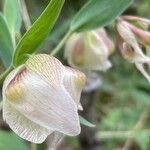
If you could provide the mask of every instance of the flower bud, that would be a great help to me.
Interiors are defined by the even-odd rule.
[[[119,47],[124,58],[130,62],[135,63],[136,66],[139,71],[150,81],[150,77],[148,72],[144,69],[144,64],[150,64],[150,56],[148,55],[149,51],[150,43],[150,31],[149,33],[148,28],[150,25],[150,20],[149,20],[142,18],[130,16],[123,16],[119,18],[117,24],[117,29],[119,36]],[[146,53],[143,51],[146,50]]]
[[[69,64],[73,67],[74,67],[86,70],[102,70],[104,71],[110,68],[111,66],[111,64],[109,60],[108,59],[109,55],[113,52],[114,48],[114,44],[113,43],[109,38],[106,33],[104,29],[99,29],[101,30],[94,30],[92,31],[75,34],[73,34],[69,40],[67,42],[65,52],[65,56],[67,59]]]
[[[25,64],[13,70],[8,76],[5,80],[3,87],[3,117],[13,131],[21,137],[29,141],[36,143],[42,143],[47,137],[49,135],[53,133],[60,135],[60,133],[72,136],[78,135],[80,132],[80,126],[78,113],[78,109],[81,91],[85,83],[85,75],[78,71],[62,65],[60,61],[55,58],[45,54],[41,54],[30,57]]]
[[[150,34],[149,30],[150,24],[150,20],[138,17],[132,16],[123,16],[122,18],[129,23],[128,24],[128,25],[131,30],[132,31],[139,42],[140,43],[146,45],[150,45]]]

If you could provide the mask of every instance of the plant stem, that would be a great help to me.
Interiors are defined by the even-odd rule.
[[[61,49],[64,45],[65,43],[68,39],[72,33],[72,32],[73,31],[69,30],[61,41],[51,53],[50,55],[52,56],[56,55],[59,51],[60,49],[61,51]]]
[[[0,76],[0,86],[2,86],[3,82],[6,77],[10,72],[11,71],[13,70],[13,66],[11,64],[11,66],[7,68],[4,72],[4,74],[3,72]]]
[[[149,136],[150,134],[150,130],[148,129],[145,129],[141,130],[135,130],[121,131],[100,131],[97,136],[100,140],[105,139],[115,139],[115,138],[120,139],[123,138],[121,139],[126,138],[135,138],[136,137],[138,133],[144,132],[148,134]]]
[[[147,110],[143,111],[143,112],[140,117],[133,129],[133,130],[137,130],[141,129],[144,125],[146,120],[147,120],[148,115],[148,111]],[[129,150],[132,145],[133,141],[134,140],[130,137],[131,138],[128,138],[123,147],[121,150]]]
[[[31,143],[30,146],[30,150],[37,150],[37,145],[35,143]]]
[[[1,101],[0,104],[0,112],[2,109],[3,105],[3,101]]]

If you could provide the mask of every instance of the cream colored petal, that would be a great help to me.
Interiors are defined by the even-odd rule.
[[[108,44],[107,46],[102,36],[100,36],[98,32],[94,31],[88,33],[91,34],[91,43],[89,43],[89,46],[92,48],[90,49],[96,52],[96,53],[107,57],[109,56],[109,51]],[[95,39],[95,42],[92,43],[92,38]]]
[[[46,129],[28,119],[13,107],[8,101],[4,99],[3,110],[3,118],[8,124],[13,131],[22,138],[31,142],[36,143],[42,143],[47,137],[51,132],[51,131]]]
[[[3,91],[4,91],[10,82],[18,73],[22,71],[25,67],[23,64],[22,66],[20,66],[15,69],[9,74],[8,75],[5,79],[4,83],[3,84]]]
[[[81,68],[83,63],[84,65],[84,44],[83,35],[80,33],[76,34],[76,33],[72,35],[67,42],[65,48],[65,58],[67,58],[69,65],[76,68],[81,66]]]
[[[63,139],[64,138],[64,134],[63,134],[59,132],[53,132],[52,134],[48,136],[47,141],[47,150],[56,150],[56,149],[59,145]]]
[[[71,136],[78,135],[80,132],[80,128],[79,117],[77,112],[77,108],[73,100],[63,86],[61,85],[58,86],[52,85],[48,82],[44,81],[41,77],[36,74],[35,73],[28,70],[26,74],[22,79],[20,87],[23,96],[21,100],[16,102],[15,102],[10,99],[9,100],[14,107],[21,113],[29,119],[43,127],[44,127],[50,130],[58,131]]]
[[[111,40],[107,34],[107,33],[104,28],[101,28],[95,31],[98,32],[100,38],[101,36],[101,38],[106,46],[107,46],[107,48],[109,51],[109,55],[112,54],[115,48],[113,41]]]
[[[82,36],[82,34],[81,33],[77,34],[76,33],[72,35],[68,40],[65,46],[65,54],[64,54],[66,58],[71,58],[68,56],[70,56],[72,51],[75,47],[79,40],[81,40]]]
[[[118,21],[117,28],[120,35],[125,41],[126,43],[132,47],[137,55],[144,58],[144,54],[140,48],[139,44],[138,44],[135,36],[128,26],[128,23],[124,21],[120,21],[119,23]]]
[[[150,76],[146,71],[144,68],[143,64],[137,63],[139,64],[135,64],[137,68],[143,75],[150,83]]]
[[[85,36],[86,49],[85,56],[85,61],[84,68],[90,70],[97,70],[95,71],[100,70],[105,71],[111,67],[111,64],[108,59],[109,54],[109,50],[108,50],[107,46],[101,37],[94,31],[93,32],[87,33]],[[95,39],[93,42],[93,38]]]
[[[122,16],[120,17],[126,20],[136,21],[143,24],[147,26],[149,25],[150,27],[150,20],[148,19],[135,16],[131,16],[125,15],[126,16]]]
[[[65,67],[65,73],[63,81],[64,86],[68,92],[71,96],[73,100],[74,100],[78,107],[82,105],[79,104],[81,92],[85,84],[86,80],[86,76],[81,72],[77,70],[73,69],[69,67]]]
[[[55,84],[60,85],[62,82],[63,77],[64,73],[64,67],[60,61],[54,57],[49,56],[51,55],[43,54],[40,54],[33,56],[29,59],[27,61],[25,64],[25,65],[27,68],[27,69],[32,71],[39,75],[40,77],[47,81],[51,84]]]
[[[88,52],[86,55],[86,63],[84,65],[84,69],[99,71],[105,71],[109,69],[112,65],[110,61],[106,58],[106,55],[97,55],[96,53]]]

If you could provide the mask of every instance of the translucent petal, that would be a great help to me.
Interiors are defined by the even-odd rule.
[[[43,54],[39,54],[34,56],[33,55],[30,59],[29,58],[25,64],[25,65],[29,71],[30,69],[31,71],[36,73],[37,74],[42,78],[47,81],[51,84],[55,84],[60,85],[62,82],[63,77],[64,73],[64,67],[60,61],[54,57],[49,56],[51,55]]]
[[[8,101],[4,99],[3,110],[3,118],[8,124],[13,131],[22,138],[26,140],[30,141],[34,143],[42,143],[52,131],[46,129],[28,119],[13,107]]]
[[[91,70],[100,71],[98,70],[104,71],[108,70],[112,65],[110,61],[107,59],[105,55],[99,55],[92,53],[90,53],[90,52],[86,54],[86,59],[87,57],[86,62],[84,65],[84,68],[90,70]]]
[[[74,100],[78,107],[79,106],[80,106],[79,104],[81,92],[85,84],[86,80],[86,79],[85,75],[81,72],[76,70],[69,67],[65,67],[65,73],[63,81],[63,83],[66,89],[71,96],[73,100]]]
[[[25,68],[25,67],[26,66],[23,65],[19,66],[19,67],[15,69],[9,74],[8,75],[5,79],[4,83],[3,84],[3,90],[4,92],[6,88],[11,81],[18,73],[19,72]]]
[[[120,35],[125,41],[126,43],[132,47],[137,55],[141,57],[144,57],[144,54],[141,49],[139,45],[135,36],[128,26],[128,23],[124,21],[120,21],[117,25],[117,28]]]
[[[102,55],[108,57],[109,53],[109,51],[108,44],[107,46],[102,36],[101,37],[97,31],[93,31],[88,33],[90,35],[91,34],[91,43],[89,44],[88,45],[94,53],[94,50],[97,54]],[[94,40],[95,38],[95,42],[93,41],[92,40]],[[89,42],[88,39],[87,42]]]
[[[23,97],[20,101],[16,103],[10,100],[14,107],[21,113],[29,119],[43,127],[44,127],[50,130],[62,132],[62,133],[73,136],[79,134],[80,132],[79,115],[78,117],[77,109],[76,105],[73,100],[65,89],[62,85],[51,85],[46,79],[45,81],[39,76],[33,72],[28,70],[28,72],[24,77],[21,82],[21,87],[20,87],[23,92]]]
[[[98,34],[96,31],[91,32],[87,33],[87,35],[85,35],[86,52],[85,53],[85,62],[84,67],[85,69],[94,70],[100,70],[104,71],[110,68],[111,66],[111,64],[108,59],[109,54],[109,50],[107,46],[103,40]]]
[[[76,33],[72,35],[69,39],[66,44],[65,51],[65,58],[67,58],[68,62],[70,65],[70,66],[74,67],[78,67],[82,66],[83,63],[84,65],[84,44],[83,35],[80,33],[76,34]]]
[[[80,34],[74,34],[68,41],[66,45],[65,54],[68,60],[68,63],[73,67],[90,70],[106,70],[110,68],[111,67],[111,63],[107,60],[109,55],[109,50],[108,46],[98,34],[94,31],[92,32],[87,32],[83,34],[79,33]]]

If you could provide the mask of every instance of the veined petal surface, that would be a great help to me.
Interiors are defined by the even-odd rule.
[[[55,58],[45,54],[40,54],[32,57],[23,65],[19,67],[10,73],[6,79],[3,87],[4,109],[3,116],[6,121],[10,126],[18,135],[27,140],[31,141],[35,143],[40,143],[44,141],[46,137],[54,131],[73,136],[80,134],[80,126],[77,106],[79,105],[79,102],[81,91],[85,83],[85,76],[78,71],[72,70],[67,67],[63,66],[60,61]],[[33,136],[35,133],[35,137]],[[41,134],[41,136],[38,135]]]
[[[21,113],[29,119],[43,127],[44,127],[50,130],[62,132],[62,133],[73,136],[73,135],[77,135],[80,133],[80,129],[79,118],[77,111],[77,107],[74,101],[67,91],[61,83],[61,80],[63,80],[63,69],[65,69],[63,65],[61,63],[59,67],[59,61],[56,60],[58,59],[50,60],[47,59],[53,59],[53,57],[48,56],[44,57],[40,58],[41,55],[37,55],[30,59],[26,62],[25,66],[27,70],[25,75],[18,81],[17,79],[17,82],[19,82],[19,92],[21,91],[22,96],[20,100],[17,100],[17,102],[14,102],[11,98],[11,96],[8,97],[11,104]],[[37,62],[39,63],[39,67],[35,68]],[[52,64],[54,65],[50,66],[48,66]],[[48,70],[50,68],[51,72]],[[13,86],[17,83],[15,82]],[[43,75],[42,72],[42,68],[43,70]],[[34,60],[38,59],[38,61]],[[8,88],[9,90],[9,85]]]
[[[4,100],[3,103],[4,103],[3,112],[3,118],[9,125],[12,130],[22,138],[26,140],[30,141],[34,143],[41,143],[46,139],[48,135],[52,133],[53,132],[49,130],[45,128],[44,128],[28,119],[11,105],[7,100]]]
[[[86,79],[85,75],[81,72],[77,70],[73,69],[69,67],[65,67],[65,73],[63,81],[64,85],[64,86],[68,92],[71,96],[73,100],[74,100],[77,105],[78,107],[79,105],[79,104],[81,92],[85,84],[86,80]]]

